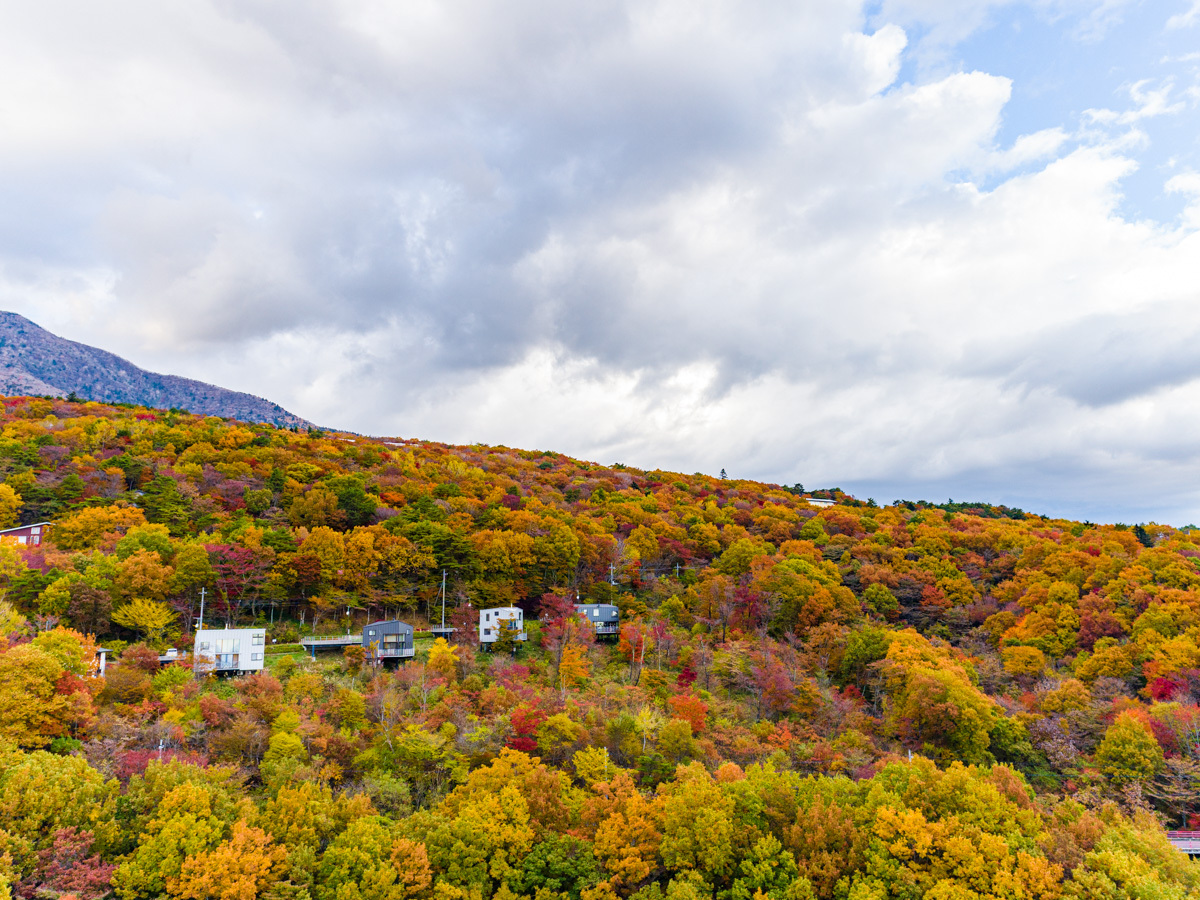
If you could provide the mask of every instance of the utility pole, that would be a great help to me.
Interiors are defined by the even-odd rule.
[[[615,576],[615,566],[612,564],[610,564],[610,585],[616,587]]]
[[[445,608],[446,586],[446,580],[447,574],[446,569],[443,569],[441,591],[441,627],[444,632],[445,626]]]
[[[197,632],[203,630],[203,620],[206,589],[202,586],[200,593],[200,599],[201,599],[199,619],[197,625]]]

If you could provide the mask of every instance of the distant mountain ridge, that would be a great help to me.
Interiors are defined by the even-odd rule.
[[[247,422],[269,423],[281,427],[313,427],[311,423],[263,398],[186,378],[149,372],[110,352],[59,337],[16,313],[0,311],[0,393],[7,395],[39,395],[66,396],[73,393],[79,398],[109,403],[127,403],[156,408],[181,408],[197,414],[221,416]]]

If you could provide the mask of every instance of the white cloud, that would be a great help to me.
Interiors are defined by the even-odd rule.
[[[873,20],[883,22],[894,22],[904,27],[916,27],[923,33],[917,45],[921,63],[932,68],[945,64],[952,48],[990,26],[1007,11],[1022,7],[1029,8],[1042,20],[1065,25],[1071,39],[1087,43],[1099,42],[1123,20],[1125,12],[1138,0],[883,0]]]
[[[331,0],[282,7],[254,0],[170,6],[127,0],[106,7],[59,1],[0,13],[0,301],[60,333],[129,355],[136,363],[266,395],[310,419],[363,431],[560,449],[594,459],[856,487],[883,499],[954,492],[1049,506],[1188,515],[1199,465],[1187,449],[1197,388],[1186,343],[1200,332],[1192,307],[1200,268],[1195,219],[1168,226],[1121,217],[1121,182],[1136,170],[1142,122],[1179,108],[1169,82],[1137,82],[1130,111],[1098,111],[1086,135],[1051,126],[999,143],[1013,82],[985,71],[949,71],[901,78],[913,49],[902,26],[923,18],[949,42],[980,27],[999,4],[906,3],[869,17],[860,2],[762,2],[407,3]],[[1037,3],[1042,15],[1101,20],[1119,14],[1119,3]],[[1192,197],[1194,175],[1175,175],[1165,188]]]
[[[1010,148],[1002,150],[994,150],[987,154],[986,160],[979,168],[984,171],[1006,173],[1018,168],[1055,157],[1069,140],[1070,136],[1062,127],[1054,127],[1019,136]]]
[[[1135,104],[1135,108],[1119,112],[1107,109],[1090,109],[1085,111],[1085,115],[1094,122],[1106,125],[1126,125],[1135,123],[1141,120],[1160,116],[1177,114],[1186,108],[1186,103],[1182,101],[1171,102],[1171,95],[1174,89],[1173,83],[1168,81],[1155,89],[1148,89],[1149,80],[1140,80],[1128,88],[1129,97]]]
[[[1192,0],[1191,6],[1186,11],[1173,15],[1167,20],[1166,27],[1169,30],[1188,28],[1192,27],[1200,21],[1200,0]]]
[[[1200,229],[1200,173],[1188,171],[1172,177],[1165,182],[1164,189],[1169,194],[1179,194],[1189,198],[1180,216],[1186,224],[1193,228]]]

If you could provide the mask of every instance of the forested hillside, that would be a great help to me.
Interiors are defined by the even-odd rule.
[[[1200,871],[1167,843],[1162,826],[1186,827],[1200,807],[1200,534],[1163,526],[1091,525],[985,506],[866,503],[830,490],[835,506],[817,508],[791,487],[582,462],[555,453],[294,431],[180,413],[33,398],[6,398],[0,426],[0,526],[52,522],[44,544],[0,546],[0,897],[265,898],[296,900],[736,900],[1200,897]],[[206,625],[263,623],[274,642],[266,672],[243,678],[196,678],[189,667],[158,662],[168,646],[188,650],[203,588]],[[417,626],[417,657],[391,669],[371,666],[359,649],[309,659],[296,646],[301,635],[344,632],[390,616]],[[481,652],[472,628],[480,608],[512,604],[525,610],[530,641]],[[618,604],[623,621],[618,641],[600,644],[572,610],[575,598]],[[444,571],[456,642],[431,641]],[[97,644],[116,651],[103,678],[94,671]]]

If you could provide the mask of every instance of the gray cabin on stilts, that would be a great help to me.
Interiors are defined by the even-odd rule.
[[[415,655],[414,640],[414,629],[412,625],[398,620],[382,620],[365,625],[362,632],[362,644],[368,659],[378,662],[411,658]]]
[[[592,603],[574,605],[577,613],[593,625],[597,638],[618,637],[620,629],[620,615],[618,607],[612,604]]]

